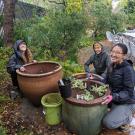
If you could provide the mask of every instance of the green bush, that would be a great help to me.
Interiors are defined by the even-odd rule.
[[[0,126],[0,135],[7,135],[7,129],[3,128],[5,127]]]
[[[121,13],[114,14],[113,13],[111,17],[112,19],[110,21],[110,26],[111,24],[110,30],[115,30],[116,32],[120,32],[125,30],[126,24],[127,19],[128,21],[128,16],[123,12],[119,12]]]
[[[135,13],[135,1],[133,0],[128,0],[127,3],[128,4],[124,6],[124,10],[126,14],[130,14]]]
[[[7,95],[0,94],[0,103],[2,103],[10,100],[9,96],[5,96]]]
[[[15,34],[15,40],[20,38],[25,40],[28,44],[29,45],[33,47],[31,48],[36,48],[36,50],[37,52],[35,57],[38,57],[39,54],[43,56],[45,53],[46,52],[50,51],[49,55],[51,55],[53,57],[57,57],[62,60],[66,57],[69,58],[75,59],[77,50],[79,47],[79,41],[83,33],[85,33],[85,26],[87,22],[86,19],[85,15],[83,13],[79,13],[69,14],[62,12],[58,12],[52,13],[52,12],[42,18],[39,18],[31,19],[29,22],[27,21],[16,22],[15,27],[15,31],[14,36]],[[48,57],[47,55],[45,58]]]
[[[134,13],[128,14],[128,19],[129,17],[127,24],[128,22],[128,26],[132,28],[132,27],[135,28],[135,22],[134,24],[135,20],[135,11]]]
[[[79,44],[80,44],[79,48],[87,47],[88,46],[93,45],[94,41],[93,38],[85,35],[83,35],[80,39]]]
[[[73,61],[68,60],[64,62],[60,62],[61,66],[62,64],[64,75],[64,77],[68,77],[74,75],[72,74],[84,72],[83,66],[80,65]]]
[[[93,36],[101,35],[102,33],[104,36],[106,31],[110,31],[114,30],[118,32],[119,31],[120,31],[124,30],[127,17],[124,12],[114,13],[116,14],[112,13],[112,10],[111,5],[108,5],[103,2],[105,1],[96,1],[92,3],[90,7],[90,11],[89,12],[90,16],[91,20],[90,18],[91,23],[89,24],[90,30],[91,28],[94,32]]]
[[[10,56],[11,56],[12,52],[11,48],[1,47],[0,48],[0,60],[1,58],[0,63],[0,84],[7,80],[9,78],[8,74],[6,70],[6,66]]]

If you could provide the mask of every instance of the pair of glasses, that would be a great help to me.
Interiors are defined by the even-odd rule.
[[[122,54],[124,53],[116,51],[112,51],[109,53],[114,54],[118,54],[116,55]]]

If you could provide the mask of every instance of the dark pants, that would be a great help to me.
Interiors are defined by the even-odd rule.
[[[16,73],[12,73],[11,76],[13,86],[15,86],[19,88],[17,77],[17,74]]]
[[[19,93],[20,97],[23,97],[24,96],[21,90],[20,90],[17,78],[17,74],[16,73],[12,73],[11,75],[11,79],[12,81],[13,87],[12,91],[14,91],[18,93]],[[14,96],[13,94],[13,98],[16,98]]]

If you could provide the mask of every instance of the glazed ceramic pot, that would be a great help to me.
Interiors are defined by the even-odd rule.
[[[68,98],[65,99],[62,105],[62,114],[64,123],[66,127],[69,131],[74,133],[78,135],[97,135],[100,133],[102,125],[102,119],[107,111],[107,105],[102,105],[101,103],[103,100],[104,96],[111,94],[108,88],[107,87],[108,90],[107,91],[103,97],[99,97],[89,101],[85,101],[85,100],[78,99],[72,96]],[[88,83],[90,85],[96,85],[101,86],[99,85],[104,85],[103,83],[95,80],[88,80],[87,84]],[[82,72],[82,77],[80,73],[73,75],[73,76],[79,79],[85,79],[85,77],[83,73]],[[72,92],[73,94],[73,89]]]
[[[61,79],[63,74],[62,71],[62,66],[59,64],[55,62],[49,61],[42,61],[44,62],[33,63],[24,65],[24,66],[26,70],[23,72],[22,72],[19,70],[17,70],[17,77],[20,89],[29,100],[35,105],[40,105],[41,99],[42,96],[48,93],[55,92],[59,91],[58,90],[58,80],[60,80]]]

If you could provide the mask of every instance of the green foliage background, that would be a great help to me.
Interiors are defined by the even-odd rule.
[[[92,28],[95,33],[96,36],[99,33],[105,35],[106,30],[107,31],[110,31],[115,30],[117,32],[123,31],[126,25],[125,23],[127,19],[127,16],[123,13],[125,12],[112,13],[112,9],[111,4],[107,4],[103,1],[95,1],[97,2],[93,2],[90,7],[89,11],[90,17],[90,24],[89,26],[91,30]]]
[[[7,135],[7,129],[3,128],[5,127],[0,126],[0,135]]]
[[[1,84],[8,80],[9,76],[6,70],[6,68],[7,62],[12,53],[12,49],[11,48],[1,47],[0,48],[0,84]]]
[[[75,59],[75,57],[78,47],[79,49],[79,41],[83,32],[84,34],[85,32],[86,27],[85,26],[87,22],[86,23],[86,19],[83,13],[69,14],[68,14],[61,12],[56,12],[54,13],[50,12],[49,14],[42,18],[39,18],[31,19],[31,22],[23,21],[25,22],[17,22],[15,26],[15,39],[19,39],[20,38],[25,39],[28,44],[36,49],[37,52],[36,57],[39,57],[39,54],[43,56],[44,56],[44,50],[46,50],[46,52],[51,52],[48,54],[52,56],[50,57],[57,57],[61,60],[65,59],[63,58],[65,57],[76,60]],[[20,24],[21,26],[22,29],[20,29]]]
[[[133,0],[129,0],[126,2],[128,3],[124,5],[124,11],[128,17],[127,23],[129,27],[134,28],[135,28],[135,1]]]
[[[68,75],[73,73],[71,72],[78,72],[83,71],[83,67],[77,64],[77,53],[79,49],[88,46],[92,45],[95,40],[99,41],[105,38],[105,32],[115,30],[116,32],[120,32],[124,30],[127,25],[134,25],[134,21],[135,17],[134,13],[134,1],[130,0],[127,4],[127,1],[123,3],[124,10],[122,10],[118,13],[113,14],[111,10],[112,10],[111,5],[111,0],[106,0],[102,1],[100,0],[96,0],[86,1],[89,3],[86,5],[83,0],[77,0],[75,1],[71,0],[67,0],[69,1],[63,0],[66,4],[62,6],[59,4],[53,4],[52,7],[50,5],[47,9],[47,12],[45,16],[39,17],[35,15],[28,20],[16,20],[14,27],[14,42],[18,39],[24,39],[27,43],[27,44],[31,49],[34,55],[34,58],[38,60],[52,60],[60,62],[63,65],[65,74]],[[6,64],[11,52],[13,52],[7,48],[1,48],[0,52],[0,56],[5,58],[0,62],[0,69],[1,79],[5,74],[7,77],[6,68]],[[53,10],[54,6],[58,7]],[[46,0],[43,5],[46,4]],[[2,16],[1,18],[0,20],[2,20]]]

